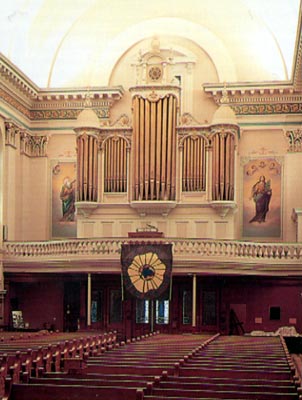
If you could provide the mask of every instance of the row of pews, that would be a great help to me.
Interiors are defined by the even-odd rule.
[[[302,399],[301,382],[295,372],[295,368],[283,337],[228,336],[199,334],[189,335],[169,335],[154,333],[118,343],[113,333],[90,336],[74,337],[63,341],[66,345],[69,341],[72,349],[61,355],[59,363],[53,357],[51,363],[44,362],[38,369],[34,362],[30,370],[26,370],[25,366],[20,369],[19,381],[14,381],[11,374],[9,389],[4,392],[3,399],[14,400],[89,400],[96,399],[103,400],[152,400],[163,399],[174,400],[213,399],[243,400]],[[6,383],[10,380],[6,376]]]
[[[285,400],[294,399],[301,399],[300,392],[300,386],[297,380],[290,356],[282,340],[275,338],[235,336],[217,336],[216,340],[207,345],[203,345],[189,357],[176,365],[173,374],[164,374],[151,386],[148,394],[144,399],[153,400],[161,398],[170,399],[227,399],[231,400],[240,399],[270,400],[275,399]]]
[[[30,378],[39,376],[43,373],[52,372],[61,372],[64,368],[64,363],[68,360],[75,358],[81,360],[93,356],[101,351],[107,351],[118,345],[115,332],[92,334],[91,332],[71,333],[50,332],[45,330],[40,332],[13,334],[3,331],[0,340],[0,399],[9,399],[11,395],[13,385],[29,382]]]
[[[146,395],[148,388],[153,382],[156,376],[160,376],[164,370],[172,373],[175,364],[199,345],[212,338],[208,335],[164,335],[156,333],[151,333],[116,345],[112,348],[106,349],[84,359],[74,357],[64,360],[63,372],[43,372],[37,377],[31,377],[28,382],[12,385],[10,400],[68,400],[81,399],[142,400]]]

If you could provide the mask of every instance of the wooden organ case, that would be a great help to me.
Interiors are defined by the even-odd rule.
[[[176,129],[180,87],[173,82],[172,69],[172,59],[163,57],[159,47],[159,42],[155,37],[152,42],[151,50],[141,57],[136,67],[137,79],[137,85],[131,88],[133,115],[133,141],[132,164],[132,183],[131,198],[132,202],[156,201],[175,202],[177,179],[176,174],[177,138]]]

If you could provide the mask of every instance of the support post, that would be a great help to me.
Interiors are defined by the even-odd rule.
[[[196,329],[196,302],[197,294],[196,296],[197,291],[196,280],[196,274],[193,274],[192,289],[192,327],[193,333]]]
[[[151,313],[150,311],[151,332],[154,332],[154,300],[152,300],[150,301],[151,311],[150,309]]]
[[[87,282],[87,327],[90,328],[91,326],[91,275],[92,274],[88,273]]]

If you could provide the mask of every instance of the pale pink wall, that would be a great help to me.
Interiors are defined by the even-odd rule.
[[[300,280],[288,282],[272,281],[272,283],[263,283],[261,278],[257,279],[251,278],[247,278],[237,283],[228,283],[223,290],[223,303],[230,305],[235,304],[239,310],[241,308],[237,305],[246,305],[246,320],[243,325],[246,332],[250,332],[254,330],[261,330],[269,332],[275,331],[282,326],[295,326],[298,332],[302,333],[302,311],[301,284]],[[281,316],[280,321],[276,321],[270,320],[269,310],[271,306],[279,306],[281,310]],[[296,319],[296,324],[290,323],[289,319]],[[261,323],[255,323],[262,321]]]
[[[63,327],[63,284],[59,278],[48,281],[21,283],[15,283],[15,288],[12,292],[12,295],[18,299],[19,303],[19,309],[23,311],[23,316],[24,322],[29,324],[29,328],[36,329],[43,329],[45,323],[49,325],[54,324],[56,329],[62,331]]]

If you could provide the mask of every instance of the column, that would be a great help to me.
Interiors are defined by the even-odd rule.
[[[92,274],[88,273],[87,282],[87,327],[90,328],[91,326],[91,275]]]
[[[193,274],[192,289],[192,330],[195,331],[196,329],[196,311],[197,293],[196,278],[196,274]]]

